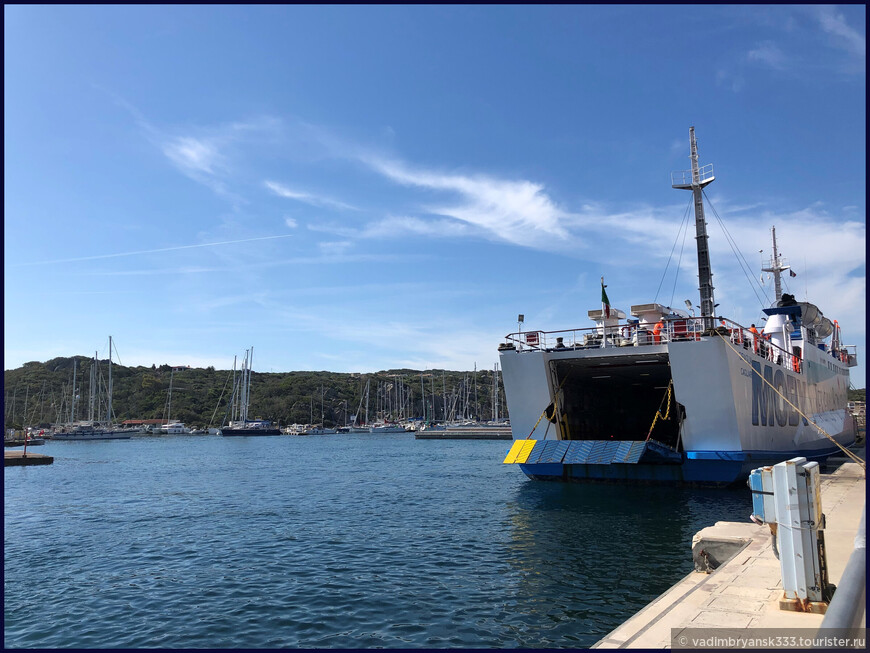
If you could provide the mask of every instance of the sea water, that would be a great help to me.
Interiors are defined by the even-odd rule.
[[[4,647],[119,648],[268,648],[291,647],[358,648],[517,648],[589,647],[692,570],[690,541],[695,532],[719,520],[746,521],[751,510],[749,491],[550,483],[527,480],[517,465],[501,465],[511,441],[417,440],[410,434],[258,437],[175,436],[89,442],[49,441],[37,451],[55,457],[51,466],[4,468]]]

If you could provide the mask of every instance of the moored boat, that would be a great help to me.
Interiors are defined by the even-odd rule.
[[[250,388],[252,377],[253,346],[246,353],[238,379],[235,378],[235,360],[233,369],[234,373],[233,394],[230,401],[229,409],[233,417],[226,425],[221,427],[220,432],[222,436],[272,436],[281,435],[281,430],[273,425],[269,420],[253,420],[248,418],[250,399]]]
[[[91,422],[81,422],[70,427],[57,431],[53,435],[53,439],[65,441],[83,441],[117,439],[129,439],[138,431],[134,429],[109,426],[104,426]]]
[[[227,426],[220,429],[221,435],[228,436],[262,436],[281,435],[281,430],[273,426],[271,422],[266,420],[249,420],[245,421],[231,421]]]
[[[631,306],[631,316],[610,307],[602,278],[602,308],[587,312],[595,327],[557,331],[529,331],[509,334],[499,348],[506,396],[515,443],[504,462],[517,463],[530,478],[543,480],[676,483],[727,485],[745,478],[751,469],[799,456],[821,461],[855,442],[855,427],[846,410],[850,367],[857,365],[855,347],[843,345],[838,325],[825,317],[817,307],[781,292],[780,275],[785,269],[774,240],[774,255],[767,269],[776,279],[776,298],[772,306],[763,310],[765,325],[762,332],[716,314],[702,191],[714,178],[711,164],[700,168],[693,128],[689,129],[692,170],[672,176],[672,187],[693,192],[700,287],[700,316],[653,302]]]

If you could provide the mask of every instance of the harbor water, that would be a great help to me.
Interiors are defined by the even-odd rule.
[[[259,437],[177,436],[89,442],[48,442],[38,451],[56,458],[51,466],[4,468],[4,646],[8,648],[268,648],[291,647],[356,648],[580,648],[590,646],[692,570],[691,539],[695,532],[720,520],[746,521],[752,508],[748,489],[721,490],[550,483],[529,481],[515,465],[501,465],[510,441],[416,440],[411,433],[390,435],[344,435]]]

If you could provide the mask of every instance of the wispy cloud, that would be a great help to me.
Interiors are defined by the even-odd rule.
[[[409,235],[441,238],[464,237],[473,235],[480,236],[484,235],[482,230],[476,228],[471,225],[453,219],[429,219],[425,220],[417,217],[403,216],[389,216],[380,220],[376,220],[358,228],[347,226],[343,224],[329,223],[308,224],[308,229],[317,232],[328,233],[346,238],[359,239],[386,239],[401,238]]]
[[[562,223],[569,215],[550,198],[542,184],[524,180],[505,180],[483,175],[476,176],[441,173],[412,168],[399,162],[368,156],[362,160],[377,172],[399,184],[459,195],[462,202],[431,204],[423,208],[431,214],[446,216],[480,229],[494,239],[527,246],[539,247],[556,242],[562,247],[569,244],[571,236]]]
[[[750,62],[756,62],[766,66],[775,70],[784,70],[789,60],[775,42],[767,41],[747,53],[747,60]]]
[[[737,71],[725,68],[722,68],[716,72],[716,81],[717,85],[730,89],[733,93],[739,93],[743,88],[745,84],[745,81],[742,75]]]
[[[93,85],[112,98],[115,103],[130,113],[147,140],[167,158],[175,168],[191,179],[206,186],[235,205],[244,203],[245,199],[230,189],[234,168],[231,150],[234,145],[254,142],[259,135],[273,136],[281,129],[281,121],[269,116],[259,117],[246,121],[238,121],[215,126],[177,128],[158,126],[148,119],[142,111],[116,93],[98,85]]]
[[[267,180],[263,182],[264,186],[280,197],[296,200],[317,207],[329,207],[348,210],[358,210],[355,206],[327,197],[299,191],[291,189],[277,182]]]
[[[353,245],[350,241],[334,241],[330,242],[322,242],[317,245],[324,256],[333,257],[343,256]]]
[[[824,32],[834,37],[831,41],[833,45],[863,59],[866,53],[866,37],[848,24],[843,14],[838,11],[834,6],[823,5],[812,7],[819,25]]]
[[[174,251],[182,250],[235,244],[258,241],[279,239],[292,237],[292,234],[284,234],[236,240],[195,244],[145,250],[140,250],[127,252],[81,257],[24,263],[15,265],[10,267],[23,267],[56,263],[63,263],[104,259]]]
[[[200,139],[188,136],[184,136],[171,139],[163,144],[162,148],[165,155],[184,171],[205,173],[210,175],[215,174],[215,168],[220,163],[221,157],[215,144],[205,139]]]
[[[452,237],[463,237],[475,232],[469,225],[455,220],[424,220],[414,217],[401,216],[399,217],[388,217],[369,224],[361,232],[361,236],[367,238],[384,238],[399,237],[406,234],[410,234],[422,236],[443,238]]]

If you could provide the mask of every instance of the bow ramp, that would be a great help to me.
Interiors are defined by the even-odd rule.
[[[515,441],[503,462],[505,464],[524,464],[529,465],[553,463],[572,464],[592,464],[597,465],[653,463],[658,464],[679,464],[683,462],[681,454],[670,447],[654,440],[638,441],[586,440],[580,441],[519,439]]]

